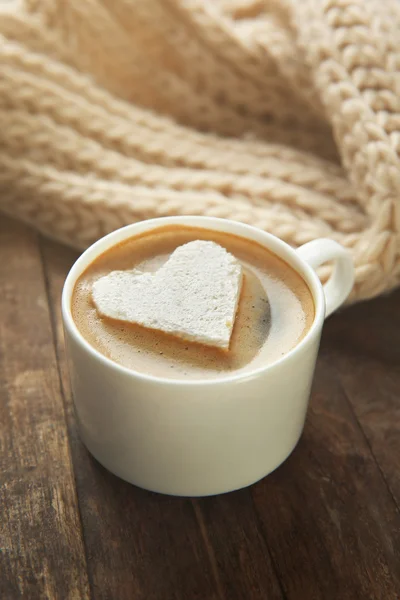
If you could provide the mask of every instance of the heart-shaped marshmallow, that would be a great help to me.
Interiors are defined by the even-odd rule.
[[[179,247],[173,252],[166,263],[155,273],[143,272],[137,269],[129,271],[114,271],[100,278],[93,284],[92,297],[98,312],[103,316],[123,321],[134,323],[191,341],[221,348],[228,349],[239,300],[242,281],[242,267],[238,260],[215,242],[195,240]]]

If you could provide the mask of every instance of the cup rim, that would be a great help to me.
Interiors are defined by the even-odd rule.
[[[311,343],[321,328],[325,317],[325,297],[322,285],[314,269],[297,254],[296,250],[275,235],[248,224],[223,218],[188,215],[189,216],[162,217],[140,221],[121,227],[102,237],[87,248],[74,263],[69,271],[63,286],[61,304],[63,324],[66,330],[83,349],[104,366],[148,383],[168,385],[208,386],[239,382],[273,370],[284,363],[290,361]],[[312,325],[301,341],[273,363],[240,373],[207,379],[166,378],[145,373],[123,366],[104,355],[92,346],[80,332],[72,317],[71,300],[76,282],[85,269],[99,256],[113,246],[137,234],[175,224],[227,232],[257,242],[265,247],[287,263],[304,279],[309,288],[313,298],[315,313]]]

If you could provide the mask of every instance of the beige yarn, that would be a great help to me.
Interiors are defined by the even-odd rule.
[[[174,214],[202,214],[235,219],[266,229],[295,246],[321,236],[331,237],[351,249],[357,269],[352,301],[373,296],[400,284],[400,2],[396,0],[27,0],[24,4],[8,3],[0,8],[0,210],[23,219],[46,234],[80,248],[119,226],[146,218]]]

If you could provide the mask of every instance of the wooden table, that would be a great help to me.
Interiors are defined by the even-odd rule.
[[[80,442],[76,428],[66,370],[59,305],[63,281],[77,254],[0,215],[0,364],[1,466],[0,599],[5,600],[20,598],[143,600],[282,600],[364,600],[369,599],[396,600],[400,599],[400,292],[344,310],[326,323],[305,432],[295,452],[276,472],[249,489],[217,497],[201,499],[172,498],[142,491],[112,476],[91,457]]]

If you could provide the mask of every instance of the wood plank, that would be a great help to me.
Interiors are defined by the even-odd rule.
[[[327,337],[335,353],[335,364],[339,379],[344,389],[353,411],[361,425],[368,444],[379,465],[384,478],[397,505],[400,510],[400,471],[399,467],[400,447],[400,289],[375,301],[353,307],[327,323]]]
[[[253,487],[252,492],[264,533],[268,540],[272,556],[288,599],[331,599],[352,600],[359,598],[398,600],[400,587],[399,545],[400,541],[400,516],[361,429],[349,406],[339,382],[334,367],[337,357],[330,347],[328,339],[324,339],[317,367],[311,405],[304,434],[297,448],[287,462],[267,479]]]
[[[63,408],[41,262],[36,235],[26,227],[0,215],[0,420],[2,425],[0,431],[0,504],[1,508],[0,597],[5,599],[28,598],[84,599],[89,597],[85,554]]]
[[[78,438],[70,402],[68,411],[70,435],[89,559],[89,569],[95,598],[142,598],[147,600],[174,599],[242,599],[255,598],[275,600],[283,598],[265,543],[257,529],[254,509],[248,492],[224,496],[225,500],[206,499],[192,502],[186,499],[170,498],[145,492],[117,479],[96,463],[84,449]],[[67,398],[70,394],[65,362],[60,314],[60,295],[64,279],[75,258],[74,253],[51,242],[42,240],[50,292],[55,309],[54,318],[57,324],[59,361]]]
[[[206,498],[194,499],[193,504],[207,544],[209,544],[214,561],[215,568],[219,574],[220,586],[223,590],[224,598],[230,599],[237,598],[256,600],[274,600],[286,597],[273,565],[269,549],[257,519],[249,488],[234,493]]]

